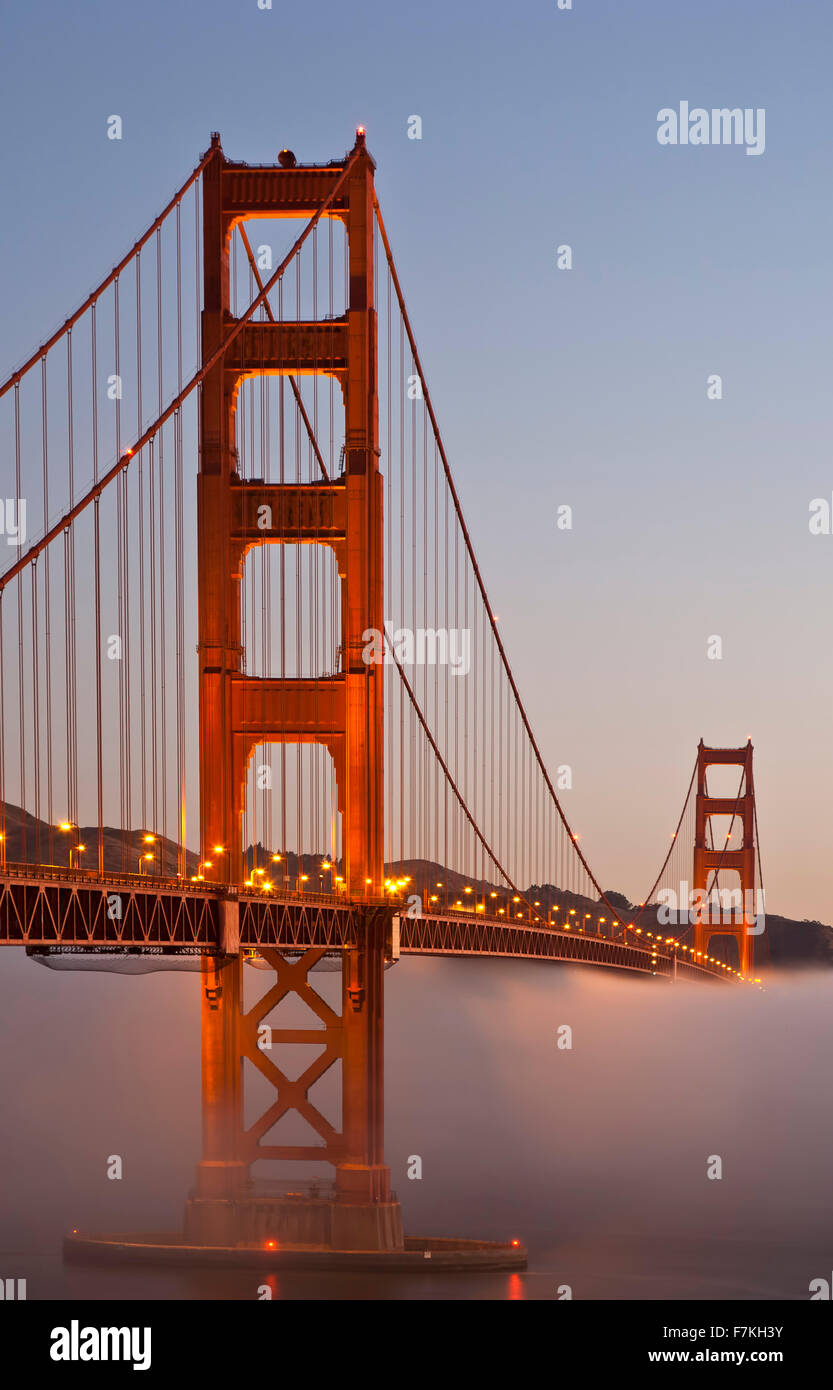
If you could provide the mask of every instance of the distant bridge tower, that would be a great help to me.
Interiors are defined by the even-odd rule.
[[[751,740],[742,748],[707,748],[701,739],[698,748],[693,885],[699,906],[694,927],[694,949],[707,955],[710,939],[716,936],[730,936],[737,942],[740,974],[748,977],[752,974],[755,919],[755,872],[756,868],[753,757]],[[716,871],[736,871],[740,876],[741,909],[721,911],[719,915],[711,912],[706,893],[710,877]],[[740,794],[736,797],[715,797],[707,795],[706,784],[707,769],[713,765],[734,765],[743,769]],[[734,816],[740,819],[743,829],[742,846],[733,850],[715,844],[708,830],[711,816]],[[707,845],[707,834],[712,843]]]
[[[269,948],[261,953],[278,977],[259,1005],[244,1013],[241,957],[233,939],[223,960],[204,965],[202,1006],[203,1153],[185,1227],[199,1243],[230,1244],[268,1236],[356,1249],[402,1245],[401,1221],[383,1158],[382,1004],[386,913],[377,905],[383,897],[383,666],[362,661],[365,629],[383,630],[383,496],[378,447],[373,249],[373,164],[360,130],[345,179],[344,164],[253,166],[226,161],[219,144],[204,177],[204,262],[203,363],[208,362],[234,325],[230,309],[229,247],[234,224],[249,218],[312,218],[331,197],[326,215],[342,219],[349,243],[348,309],[341,318],[304,322],[251,320],[203,379],[201,403],[198,508],[200,806],[202,859],[216,858],[215,846],[222,846],[232,883],[242,874],[241,823],[250,753],[263,743],[321,743],[332,755],[337,779],[347,898],[353,904],[351,936],[342,952],[342,1008],[339,1016],[317,995],[307,974],[324,952],[310,949],[296,962]],[[245,554],[262,543],[330,545],[335,554],[341,585],[341,669],[335,675],[287,679],[255,678],[241,673],[241,582]],[[326,374],[339,381],[345,404],[345,472],[339,479],[305,485],[242,481],[237,472],[236,413],[239,386],[244,376]],[[259,1159],[330,1162],[335,1168],[337,1199],[323,1218],[320,1203],[310,1203],[305,1226],[301,1207],[256,1195],[249,1176],[250,1164]],[[294,992],[319,1014],[321,1029],[272,1030],[270,1051],[258,1048],[258,1026],[276,1004]],[[339,1133],[309,1099],[309,1088],[338,1061],[342,1069],[342,1127]],[[246,1130],[243,1109],[243,1064],[247,1057],[278,1093],[262,1117]],[[291,1082],[273,1059],[279,1045],[319,1040],[325,1051],[300,1078]],[[323,1143],[291,1145],[262,1142],[289,1110],[297,1110]],[[264,507],[271,508],[272,529],[257,526]]]

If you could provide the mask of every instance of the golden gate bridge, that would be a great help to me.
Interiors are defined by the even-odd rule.
[[[0,577],[0,942],[52,960],[68,954],[164,963],[194,956],[201,968],[203,1153],[186,1213],[185,1242],[199,1249],[368,1251],[406,1259],[427,1253],[405,1238],[383,1153],[383,974],[401,953],[577,961],[654,977],[753,983],[754,891],[761,881],[750,744],[732,750],[700,746],[681,812],[653,885],[633,910],[603,891],[553,786],[512,671],[455,487],[374,185],[375,168],[361,127],[349,154],[326,165],[300,165],[287,149],[272,166],[227,159],[218,137],[161,214],[74,314],[0,386],[5,534],[19,552]],[[252,1178],[257,1162],[331,1164],[333,1194],[289,1198]],[[341,1114],[333,1124],[309,1096],[332,1067],[341,1068]],[[253,1067],[275,1089],[272,1104],[246,1124],[244,1074]],[[655,905],[691,875],[697,906],[681,903],[674,928],[663,930]],[[266,1022],[290,995],[308,1005],[320,1026],[300,1030]],[[327,965],[341,967],[341,1012],[328,1005],[309,978]],[[710,795],[707,770],[716,764],[740,769],[736,796]],[[738,876],[741,894],[716,921],[708,909],[724,873]],[[471,1242],[470,1261],[517,1264],[524,1251]],[[294,1081],[275,1058],[288,1046],[319,1049]],[[246,963],[271,971],[275,982],[249,1004]],[[280,1125],[294,1111],[315,1142],[281,1142]],[[735,960],[711,953],[716,934],[735,942]],[[462,1250],[435,1241],[428,1253],[452,1264]],[[276,218],[289,233],[283,255],[273,248]],[[67,1246],[77,1254],[105,1244],[78,1236]],[[720,845],[711,818],[729,821]]]

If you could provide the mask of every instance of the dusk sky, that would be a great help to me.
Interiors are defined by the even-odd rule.
[[[549,767],[572,765],[565,807],[599,879],[637,899],[652,882],[681,806],[699,738],[721,746],[753,742],[767,906],[787,914],[831,921],[832,661],[829,614],[833,536],[810,534],[810,502],[833,495],[831,373],[833,362],[829,78],[833,15],[825,0],[708,0],[686,7],[656,0],[576,0],[568,11],[547,0],[524,4],[337,4],[259,9],[256,0],[67,6],[48,1],[6,10],[3,85],[5,236],[0,374],[4,377],[78,305],[165,204],[219,129],[228,158],[270,163],[285,144],[305,163],[340,158],[362,122],[377,166],[377,188],[458,489],[500,629]],[[660,146],[657,113],[681,106],[765,110],[765,150],[752,158],[742,145]],[[556,529],[557,507],[573,507],[573,530]],[[123,140],[107,140],[109,115],[122,115]],[[572,247],[573,269],[557,269],[556,247]],[[707,398],[707,378],[722,377],[723,399]],[[707,641],[722,637],[723,660],[707,659]],[[422,117],[422,140],[408,139],[410,116]]]

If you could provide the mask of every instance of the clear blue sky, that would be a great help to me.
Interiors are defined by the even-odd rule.
[[[524,3],[319,4],[258,10],[256,0],[57,4],[7,8],[3,38],[4,222],[0,374],[6,375],[90,290],[160,209],[219,129],[229,157],[268,162],[286,144],[305,162],[339,157],[362,122],[378,167],[377,186],[467,518],[506,642],[549,763],[573,765],[567,810],[604,885],[639,895],[666,846],[700,736],[720,745],[755,739],[760,820],[770,907],[831,920],[830,790],[833,767],[830,595],[833,539],[808,533],[809,500],[833,493],[831,200],[833,11],[826,0],[706,0],[690,6],[661,0],[576,0],[570,12],[547,0]],[[766,153],[755,159],[738,147],[659,147],[656,112],[680,104],[766,109]],[[574,507],[573,533],[555,530],[558,504]],[[574,270],[555,269],[555,246],[573,246]],[[706,400],[708,374],[722,374],[724,400]],[[723,636],[723,661],[705,659],[709,635]],[[106,139],[106,118],[122,115],[124,140]],[[409,115],[422,116],[423,140],[407,139]]]

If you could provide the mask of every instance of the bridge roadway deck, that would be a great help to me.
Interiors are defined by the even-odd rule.
[[[129,950],[157,954],[211,954],[269,946],[289,951],[320,947],[338,950],[359,940],[366,911],[371,908],[394,917],[396,906],[373,901],[351,903],[337,897],[287,892],[257,893],[225,886],[111,873],[100,879],[94,872],[15,864],[0,871],[0,945],[21,945],[31,949]],[[397,915],[398,941],[392,932],[391,954],[473,957],[498,957],[585,963],[655,976],[734,980],[730,972],[691,960],[677,951],[584,933],[472,915]]]

